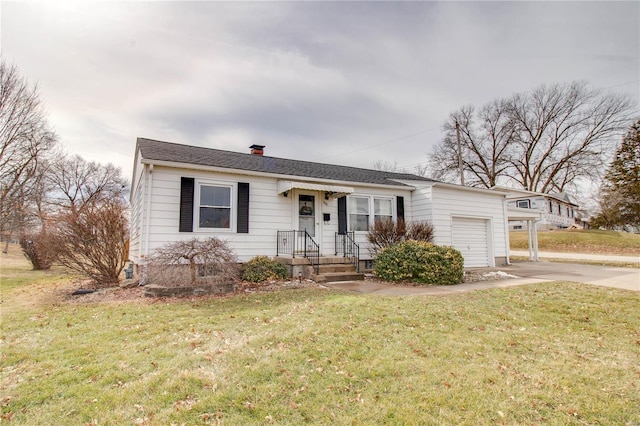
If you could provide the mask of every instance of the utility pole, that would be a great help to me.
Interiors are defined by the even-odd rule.
[[[460,127],[458,122],[456,119],[456,135],[457,139],[458,155],[458,164],[460,176],[460,183],[463,187],[464,185],[463,162],[462,159],[462,152],[460,136]]]

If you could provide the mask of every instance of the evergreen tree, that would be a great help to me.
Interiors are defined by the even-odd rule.
[[[625,225],[640,226],[640,119],[634,123],[623,139],[607,172],[602,190],[602,198],[603,212],[600,216],[604,216],[604,210],[616,210],[615,220],[603,220],[603,225],[607,227],[618,225]],[[605,219],[599,217],[595,219]],[[600,220],[596,220],[597,225]]]

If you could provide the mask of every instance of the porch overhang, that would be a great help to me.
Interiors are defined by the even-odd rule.
[[[339,198],[343,196],[351,194],[354,192],[354,188],[345,186],[331,185],[297,181],[281,180],[278,183],[278,194],[288,194],[288,192],[294,189],[298,189],[323,192],[327,198]]]
[[[542,218],[542,212],[536,210],[525,208],[511,207],[507,207],[508,221],[520,221],[537,220]]]
[[[539,261],[537,230],[537,222],[541,220],[543,216],[542,212],[537,210],[525,208],[512,207],[508,207],[507,210],[508,221],[527,221],[528,243],[529,260],[534,261]]]

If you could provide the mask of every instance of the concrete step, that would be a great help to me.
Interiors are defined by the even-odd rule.
[[[330,273],[314,274],[311,277],[311,279],[318,283],[332,282],[349,281],[357,281],[364,280],[364,274],[355,272],[328,272]]]
[[[319,268],[319,274],[331,273],[336,272],[344,272],[342,273],[351,272],[355,272],[355,266],[351,264],[320,264],[318,270]]]
[[[351,264],[352,260],[352,258],[347,258],[339,256],[323,256],[319,258],[319,260],[321,265],[325,265],[329,264],[333,265],[338,264]]]

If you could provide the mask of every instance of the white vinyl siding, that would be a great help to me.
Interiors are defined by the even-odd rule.
[[[537,230],[542,230],[564,228],[570,227],[574,222],[574,214],[572,205],[558,200],[536,195],[532,195],[526,199],[517,195],[512,195],[508,201],[508,205],[514,207],[525,207],[521,204],[529,200],[531,210],[532,208],[543,213],[542,219],[537,225]],[[517,221],[512,221],[509,225],[511,229],[515,230],[520,229],[527,229],[527,222]]]
[[[429,220],[434,228],[434,243],[439,245],[454,246],[453,224],[455,218],[465,218],[483,221],[486,225],[486,255],[489,266],[495,266],[496,259],[506,259],[507,254],[508,238],[506,231],[506,222],[504,200],[504,195],[498,192],[494,193],[486,190],[476,190],[466,187],[461,187],[454,185],[425,183],[418,186],[413,195],[414,204],[412,220],[416,221]],[[484,257],[484,252],[478,255]]]
[[[169,242],[208,237],[212,235],[230,242],[240,261],[245,262],[258,255],[275,256],[277,247],[277,231],[291,230],[298,219],[293,194],[278,196],[278,177],[254,176],[243,173],[228,173],[155,165],[153,169],[145,168],[137,178],[132,196],[132,260],[142,261],[156,249]],[[356,232],[355,237],[360,246],[361,259],[371,259],[366,229],[377,219],[396,219],[396,197],[403,197],[405,221],[431,221],[435,229],[435,244],[452,245],[452,226],[454,217],[480,219],[486,223],[487,256],[493,261],[494,257],[506,256],[507,239],[504,230],[504,208],[501,195],[454,186],[439,186],[432,183],[411,181],[405,184],[415,185],[416,189],[405,187],[382,187],[353,184],[354,194],[347,197],[347,229],[353,230],[351,213],[362,218],[354,220],[362,231]],[[325,197],[322,191],[316,193],[317,217],[321,232],[316,238],[323,255],[334,255],[334,236],[338,229],[337,199]],[[179,232],[181,177],[193,178],[195,183],[194,200],[194,232]],[[236,233],[237,190],[239,181],[249,183],[249,233]],[[199,209],[202,205],[206,208],[229,209],[229,227],[220,229],[199,227]],[[200,185],[231,188],[225,202],[202,203],[199,191]],[[355,201],[353,210],[351,199],[363,201]],[[328,220],[324,221],[324,214],[328,214]]]
[[[137,182],[131,203],[130,209],[131,213],[130,228],[129,258],[131,261],[138,262],[142,251],[142,240],[144,223],[145,197],[144,199],[145,189],[145,176],[142,172],[136,181]]]
[[[247,261],[258,255],[276,256],[276,230],[291,230],[291,199],[277,195],[277,179],[233,174],[213,173],[184,169],[154,166],[151,192],[152,202],[150,210],[150,229],[148,255],[157,248],[168,242],[213,236],[230,241],[240,261]],[[194,225],[194,232],[179,232],[180,177],[193,177],[197,183],[214,182],[219,185],[232,187],[231,196],[232,205],[237,204],[237,182],[246,182],[250,184],[249,223],[249,234],[236,233],[233,224],[231,230],[199,229]],[[198,197],[194,193],[194,210],[196,210]],[[235,219],[235,209],[231,214],[232,224]]]

